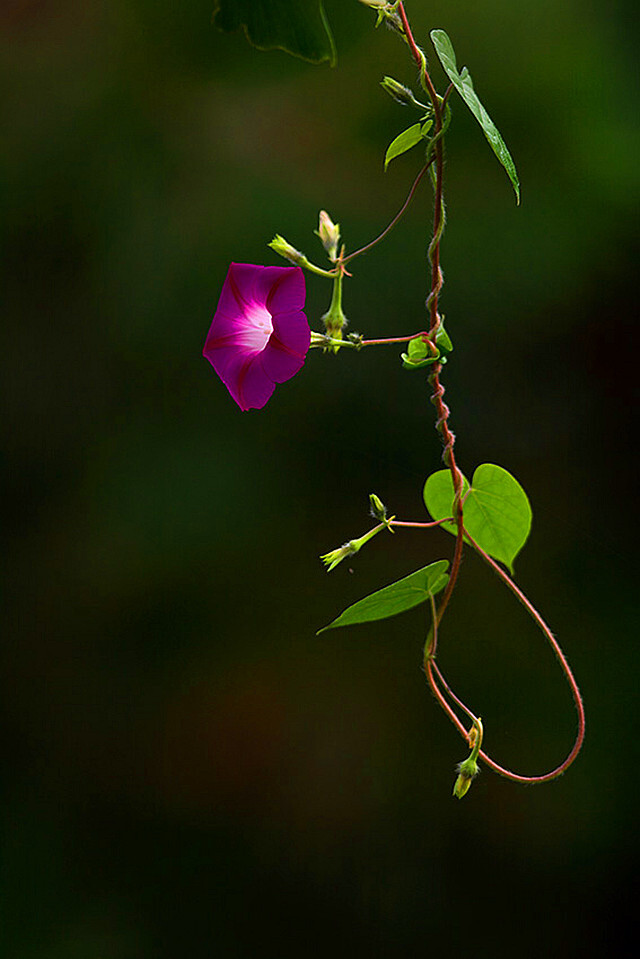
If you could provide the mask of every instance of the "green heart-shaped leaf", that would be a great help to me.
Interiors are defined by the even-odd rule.
[[[501,467],[493,464],[483,464],[475,470],[470,489],[465,479],[464,496],[464,525],[469,534],[484,551],[504,564],[513,572],[513,561],[526,542],[531,528],[532,512],[526,493],[514,477]],[[426,507],[435,521],[452,515],[454,494],[450,470],[442,470],[433,474],[426,481],[423,494]],[[457,532],[455,524],[446,523],[442,526],[455,536]]]
[[[318,631],[317,635],[329,629],[389,618],[425,602],[442,590],[448,581],[448,561],[441,559],[372,594],[349,607],[331,623]]]
[[[519,180],[514,162],[505,143],[496,127],[476,94],[471,76],[465,66],[458,72],[455,52],[451,41],[444,30],[433,30],[430,35],[437,54],[444,69],[460,95],[480,125],[489,144],[510,178],[519,205],[520,199],[520,191]]]
[[[336,51],[333,38],[321,0],[215,0],[213,22],[220,29],[226,32],[232,32],[242,28],[251,44],[262,50],[280,49],[317,64],[327,60],[333,67],[336,63]]]
[[[450,471],[446,469],[435,472],[426,480],[423,491],[423,499],[428,510],[434,520],[440,520],[453,516],[453,509],[454,489]],[[442,528],[457,536],[457,527],[454,522],[442,523]],[[467,479],[463,476],[463,496],[469,491],[469,485]]]

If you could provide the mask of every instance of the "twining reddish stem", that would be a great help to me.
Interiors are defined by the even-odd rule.
[[[471,734],[466,731],[440,691],[433,678],[435,672],[440,682],[450,697],[469,718],[476,729],[479,719],[469,709],[453,692],[449,687],[435,662],[435,656],[437,648],[438,630],[438,623],[434,596],[430,596],[432,615],[432,636],[430,644],[425,649],[424,665],[432,690],[442,706],[454,722],[463,732],[468,741]]]
[[[443,147],[442,138],[438,136],[442,129],[442,109],[441,102],[428,72],[425,55],[416,44],[402,1],[397,7],[403,24],[405,36],[413,58],[420,70],[421,81],[430,98],[434,110],[435,158],[436,171],[435,180],[435,199],[433,241],[430,249],[431,267],[430,328],[430,336],[435,337],[440,321],[438,313],[438,295],[442,282],[439,259],[439,240],[442,226],[443,208]]]
[[[419,184],[433,162],[437,159],[433,155],[422,168],[419,172],[401,209],[381,234],[373,240],[361,248],[353,252],[341,260],[343,265],[347,263],[354,258],[367,251],[383,240],[398,222],[406,211],[412,199]]]
[[[550,772],[539,776],[522,776],[502,767],[481,750],[479,754],[487,765],[497,773],[516,782],[529,783],[541,783],[557,778],[569,767],[579,753],[584,739],[585,727],[584,708],[580,692],[567,660],[547,624],[525,595],[491,557],[480,548],[465,530],[463,512],[463,477],[457,466],[454,453],[455,435],[448,427],[449,409],[443,399],[444,389],[440,381],[441,364],[436,362],[428,379],[434,390],[431,399],[437,414],[436,428],[441,435],[444,447],[443,460],[451,473],[454,490],[454,508],[457,527],[456,542],[449,579],[437,610],[431,599],[433,619],[431,632],[425,648],[424,666],[431,689],[442,707],[466,740],[470,742],[471,733],[467,731],[443,693],[442,688],[451,699],[472,721],[475,729],[476,717],[450,689],[434,660],[437,648],[438,628],[453,591],[459,572],[466,535],[470,543],[515,595],[542,631],[552,648],[569,685],[578,714],[578,732],[573,746],[563,763]],[[435,122],[434,150],[435,154],[434,195],[435,193],[433,237],[428,250],[431,266],[431,291],[427,301],[430,321],[428,339],[433,346],[442,321],[438,310],[440,293],[443,283],[443,275],[440,265],[440,241],[444,227],[443,183],[443,112],[454,85],[448,87],[443,98],[439,98],[429,75],[425,56],[415,42],[402,1],[397,8],[401,19],[405,36],[413,58],[420,70],[421,81],[432,102]]]
[[[439,294],[443,284],[443,275],[440,265],[440,241],[444,226],[443,184],[444,180],[443,147],[442,133],[443,115],[442,110],[443,104],[436,91],[428,71],[425,56],[416,43],[402,1],[398,5],[398,12],[402,21],[405,36],[413,58],[420,70],[421,81],[430,98],[433,107],[435,126],[435,169],[433,237],[429,247],[429,257],[431,265],[431,291],[427,301],[430,316],[428,337],[433,345],[442,320],[439,314]],[[463,478],[457,466],[454,451],[455,435],[448,427],[449,408],[443,400],[444,388],[440,382],[441,363],[435,363],[429,381],[433,388],[432,400],[437,412],[436,428],[441,435],[444,447],[443,460],[451,472],[453,487],[457,529],[456,541],[449,579],[438,608],[437,619],[440,623],[456,584],[464,547],[462,494]]]
[[[450,83],[446,90],[444,95],[442,99],[441,106],[442,110],[445,107],[450,96],[455,87],[453,83]]]
[[[430,665],[433,671],[437,676],[439,681],[453,702],[470,718],[472,722],[477,722],[478,718],[472,712],[457,696],[449,687],[444,678],[435,661],[432,661]]]
[[[411,51],[413,58],[421,71],[421,78],[433,104],[435,112],[438,101],[438,96],[428,73],[426,65],[426,58],[416,43],[404,8],[404,2],[398,3],[398,12],[401,18],[406,39]],[[436,132],[440,129],[436,125]]]
[[[435,407],[437,415],[436,428],[440,434],[444,445],[443,460],[451,472],[454,491],[454,508],[457,527],[456,541],[449,579],[438,608],[437,620],[439,624],[455,587],[461,563],[464,545],[463,507],[462,500],[463,480],[462,475],[457,466],[454,453],[455,435],[450,429],[448,423],[449,409],[443,398],[445,390],[439,379],[441,364],[436,363],[429,381],[434,390],[431,400]]]

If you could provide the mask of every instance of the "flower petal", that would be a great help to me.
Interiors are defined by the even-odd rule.
[[[264,348],[272,329],[271,318],[265,304],[266,294],[260,294],[261,300],[256,298],[256,281],[267,269],[263,267],[246,264],[231,263],[227,273],[216,310],[205,342],[205,356],[211,350],[227,344],[219,342],[235,336],[240,347],[255,350]]]
[[[217,374],[227,386],[229,381],[233,381],[238,375],[237,368],[244,363],[248,363],[256,354],[245,350],[239,349],[235,341],[213,349],[205,347],[204,356],[211,364]]]
[[[252,408],[260,409],[265,405],[275,389],[275,382],[263,371],[260,361],[261,354],[236,353],[229,353],[225,356],[220,368],[214,367],[235,401],[241,409],[245,411]]]
[[[243,264],[232,263],[227,273],[213,319],[207,337],[205,350],[218,338],[241,332],[246,326],[245,314],[248,308],[248,301],[246,297],[252,298],[252,294],[255,270],[259,268]]]
[[[216,310],[216,315],[223,314],[230,318],[241,317],[246,307],[246,303],[240,291],[241,286],[236,275],[242,265],[232,263],[229,268],[225,278]]]
[[[295,375],[303,366],[310,342],[310,330],[304,313],[296,312],[274,316],[274,330],[262,354],[262,366],[269,377],[277,383],[283,382]]]
[[[231,394],[242,410],[263,408],[275,390],[275,383],[264,371],[261,364],[261,354],[258,354],[242,366],[238,377],[233,386],[228,385]]]
[[[256,299],[265,305],[271,314],[294,312],[302,310],[304,306],[306,293],[304,275],[302,269],[298,267],[264,267],[262,274],[256,275],[254,288]]]
[[[302,358],[306,357],[310,345],[311,333],[305,313],[301,311],[279,314],[273,317],[273,334],[291,352],[299,354]]]
[[[259,283],[262,276],[267,268],[253,264],[231,263],[227,275],[223,289],[228,286],[229,291],[242,311],[257,300],[261,305],[265,305],[267,294],[262,295]]]

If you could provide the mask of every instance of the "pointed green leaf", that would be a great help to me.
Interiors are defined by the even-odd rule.
[[[425,602],[444,588],[448,580],[447,570],[449,565],[448,561],[442,560],[433,563],[384,588],[370,595],[348,608],[331,623],[318,631],[317,635],[329,629],[389,618]]]
[[[509,176],[515,192],[518,204],[520,200],[520,191],[519,180],[514,162],[497,128],[489,116],[476,94],[471,76],[466,66],[458,73],[455,51],[450,39],[444,30],[433,30],[430,35],[438,56],[443,67],[458,92],[479,123],[492,149]]]
[[[469,534],[482,549],[494,558],[502,562],[512,571],[514,559],[525,544],[531,528],[532,512],[526,493],[514,477],[501,467],[493,464],[483,464],[476,469],[469,492],[464,501],[464,524]],[[428,511],[434,519],[441,519],[451,515],[454,495],[450,470],[441,470],[429,477],[424,486],[424,498]],[[442,526],[455,535],[457,531],[454,524],[449,523]]]
[[[413,147],[423,139],[422,128],[422,124],[419,122],[409,127],[395,138],[389,146],[386,152],[384,165],[386,170],[389,164],[392,160],[406,152]]]
[[[280,49],[306,60],[316,63],[327,61],[334,67],[336,60],[336,51],[333,38],[321,0],[216,0],[214,5],[213,22],[222,31],[231,32],[242,28],[249,42],[254,46],[263,50]]]

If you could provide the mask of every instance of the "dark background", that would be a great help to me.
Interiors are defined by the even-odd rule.
[[[327,0],[340,58],[336,70],[257,50],[210,27],[211,0],[8,0],[0,13],[2,34],[3,408],[6,427],[4,629],[0,666],[3,727],[2,955],[14,959],[224,959],[353,956],[595,957],[621,954],[630,917],[636,850],[637,652],[630,501],[635,488],[629,433],[637,361],[629,343],[637,285],[638,136],[633,61],[637,37],[634,2],[411,0],[408,9],[419,41],[434,27],[446,28],[517,161],[524,193],[521,209],[474,120],[457,99],[448,144],[444,311],[457,350],[444,375],[462,469],[496,461],[519,477],[532,499],[535,526],[515,573],[550,622],[573,664],[586,701],[589,729],[583,754],[567,775],[551,785],[523,788],[484,772],[462,803],[450,798],[455,766],[467,750],[430,695],[420,669],[423,612],[315,638],[315,630],[365,594],[451,551],[453,540],[441,531],[385,537],[327,577],[317,555],[368,529],[368,493],[375,490],[401,519],[423,519],[421,483],[441,462],[424,378],[401,370],[396,347],[328,357],[316,352],[261,412],[241,413],[200,353],[229,261],[283,264],[265,245],[276,231],[317,259],[316,213],[329,209],[352,250],[378,233],[400,206],[420,161],[416,152],[381,170],[386,144],[413,119],[377,86],[385,72],[411,84],[415,75],[402,44],[354,0]],[[567,688],[543,639],[486,568],[469,555],[441,639],[440,666],[485,723],[487,748],[497,759],[531,775],[555,766],[571,746],[576,721]],[[426,190],[386,244],[356,262],[344,297],[352,328],[370,336],[399,335],[421,328],[431,200]],[[327,281],[310,277],[307,313],[314,329],[329,302]]]

